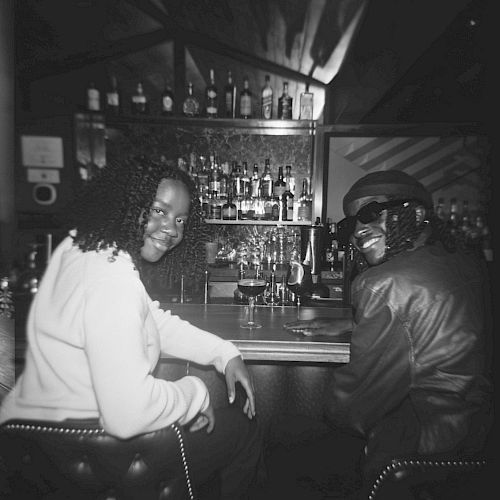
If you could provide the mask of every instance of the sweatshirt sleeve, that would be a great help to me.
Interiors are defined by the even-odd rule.
[[[233,358],[241,355],[236,346],[230,342],[225,340],[220,337],[209,332],[201,329],[184,320],[168,311],[160,310],[158,301],[152,301],[150,305],[151,311],[160,334],[161,350],[163,353],[194,362],[203,365],[213,365],[220,373],[224,373],[228,361]]]
[[[209,405],[209,394],[205,385],[198,377],[188,376],[174,382],[156,378],[151,373],[151,363],[148,358],[145,322],[149,311],[147,295],[138,278],[120,275],[95,280],[88,290],[84,307],[84,346],[88,360],[88,367],[101,416],[103,426],[109,433],[121,438],[128,438],[141,433],[154,431],[176,422],[184,425]]]

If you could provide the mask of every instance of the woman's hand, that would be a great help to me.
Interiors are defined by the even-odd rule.
[[[230,359],[225,368],[225,375],[229,399],[229,403],[232,404],[235,399],[235,386],[236,382],[240,382],[246,393],[247,397],[243,410],[249,419],[251,419],[256,415],[255,406],[255,392],[252,379],[244,362],[240,356],[233,357],[235,358]]]
[[[200,412],[189,426],[189,432],[195,432],[202,429],[202,428],[206,427],[206,432],[211,433],[214,427],[215,423],[215,417],[213,408],[211,402],[204,412]]]
[[[299,333],[308,336],[324,335],[329,336],[337,336],[349,333],[352,329],[352,320],[344,318],[314,318],[316,319],[304,320],[299,320],[287,323],[284,326],[285,329],[294,333]]]

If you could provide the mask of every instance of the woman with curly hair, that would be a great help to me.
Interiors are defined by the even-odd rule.
[[[145,265],[155,265],[165,273],[185,265],[198,247],[197,234],[201,228],[201,213],[195,185],[186,173],[176,168],[141,157],[106,166],[84,189],[70,212],[71,231],[54,251],[30,308],[27,326],[27,349],[25,369],[0,408],[0,422],[15,419],[62,421],[66,419],[98,419],[105,431],[121,440],[159,430],[174,423],[188,426],[185,444],[190,464],[191,480],[200,485],[216,471],[220,477],[221,498],[234,500],[243,496],[253,479],[261,448],[260,435],[255,419],[255,400],[253,382],[238,350],[233,344],[198,328],[159,307],[159,303],[150,298],[142,281]],[[242,411],[234,406],[213,410],[206,384],[197,377],[187,376],[175,381],[156,378],[153,372],[162,353],[204,365],[212,365],[225,376],[230,404],[235,401],[235,384],[240,383],[247,395]]]

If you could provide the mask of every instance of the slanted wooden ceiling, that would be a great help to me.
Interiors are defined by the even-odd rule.
[[[23,109],[43,108],[60,109],[83,102],[84,88],[91,79],[104,91],[112,74],[117,76],[125,97],[130,96],[140,79],[153,100],[158,98],[166,82],[173,86],[179,103],[184,97],[186,81],[193,81],[197,93],[201,96],[207,81],[210,68],[214,68],[218,86],[223,87],[230,69],[239,89],[246,75],[256,96],[264,83],[264,75],[269,73],[276,97],[281,93],[283,80],[290,81],[290,90],[295,99],[294,116],[298,115],[298,97],[308,81],[315,96],[315,118],[325,123],[374,123],[480,121],[485,108],[484,93],[487,46],[484,24],[488,13],[489,0],[301,0],[16,0],[16,63],[19,107]]]

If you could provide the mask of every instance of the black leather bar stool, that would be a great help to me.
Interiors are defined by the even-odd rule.
[[[96,421],[75,421],[55,422],[12,420],[0,425],[0,456],[7,474],[6,491],[0,491],[0,498],[16,500],[44,499],[57,500],[95,499],[120,500],[182,500],[195,498],[189,475],[188,462],[184,447],[182,429],[176,425],[126,440],[120,440],[106,433]]]
[[[394,459],[382,470],[369,489],[365,498],[369,500],[471,500],[476,498],[482,500],[496,497],[493,480],[493,463],[485,457],[461,458],[454,457],[446,458],[415,457]]]

